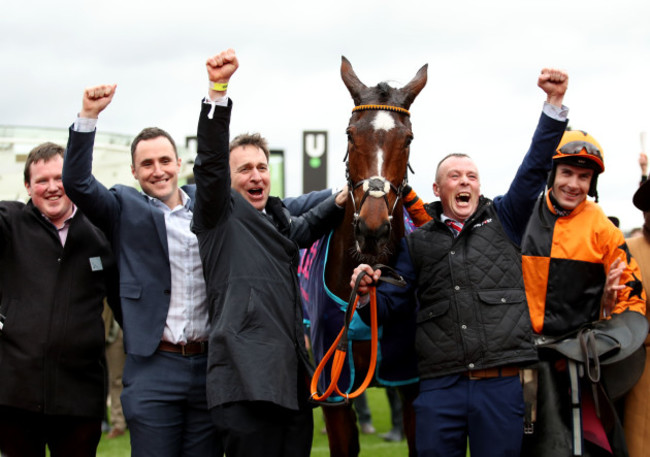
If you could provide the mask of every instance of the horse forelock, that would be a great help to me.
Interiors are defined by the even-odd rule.
[[[393,87],[386,82],[381,82],[375,86],[367,88],[362,95],[360,104],[382,104],[402,107],[404,102],[404,95],[402,94],[400,89]]]
[[[379,103],[386,103],[390,101],[392,93],[396,90],[386,82],[380,82],[375,88]]]

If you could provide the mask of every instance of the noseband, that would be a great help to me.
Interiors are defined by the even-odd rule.
[[[388,199],[388,193],[392,190],[396,195],[395,201],[389,212],[389,220],[393,220],[393,214],[398,202],[401,198],[402,190],[407,183],[407,172],[404,177],[398,188],[385,178],[381,176],[374,176],[355,183],[350,179],[348,154],[347,151],[344,160],[346,167],[346,178],[350,197],[353,204],[354,211],[354,223],[358,221],[361,209],[368,196],[375,198],[383,198],[388,208],[390,207]],[[355,106],[352,111],[353,112],[368,110],[382,110],[396,112],[410,116],[410,112],[404,108],[387,105],[368,104]],[[357,209],[354,192],[359,186],[363,188],[364,194]]]

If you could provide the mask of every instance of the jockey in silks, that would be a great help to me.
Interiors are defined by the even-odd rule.
[[[553,167],[548,179],[548,190],[537,203],[522,243],[522,261],[525,286],[533,330],[540,345],[540,358],[538,400],[540,411],[534,430],[524,441],[522,455],[627,455],[624,438],[613,408],[608,410],[610,393],[595,388],[589,389],[585,379],[577,380],[567,374],[567,359],[557,352],[542,350],[543,345],[571,334],[588,324],[626,312],[645,318],[645,299],[639,266],[628,250],[623,234],[608,218],[597,203],[597,178],[604,170],[603,149],[592,136],[580,130],[567,130],[563,136],[553,157]],[[559,416],[542,414],[543,403],[554,389],[561,403],[553,405]],[[558,430],[550,424],[563,415],[567,430]],[[594,386],[599,379],[593,379],[589,359],[584,367]],[[542,376],[543,364],[548,373],[548,378]],[[595,197],[595,203],[586,197]]]

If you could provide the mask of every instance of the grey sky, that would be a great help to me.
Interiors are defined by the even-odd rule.
[[[640,131],[650,130],[649,93],[650,57],[650,2],[639,0],[464,1],[460,2],[422,1],[258,1],[220,2],[187,0],[183,2],[139,0],[106,2],[44,1],[4,2],[0,16],[0,124],[68,127],[79,109],[83,87],[103,83],[119,84],[113,104],[100,116],[99,130],[133,134],[146,126],[156,125],[169,131],[179,141],[194,133],[200,100],[207,87],[204,65],[206,57],[231,46],[236,50],[241,63],[228,91],[235,104],[231,132],[261,131],[273,147],[286,150],[289,195],[301,192],[301,162],[302,130],[328,130],[330,151],[329,181],[332,186],[342,184],[346,127],[353,104],[339,74],[341,54],[347,56],[361,80],[371,86],[385,79],[399,86],[408,82],[425,62],[429,64],[429,82],[411,107],[414,134],[411,163],[416,172],[410,182],[425,200],[433,200],[431,185],[435,163],[448,152],[469,152],[480,166],[483,193],[490,197],[505,191],[527,147],[543,103],[543,92],[535,86],[539,71],[547,65],[567,69],[571,78],[565,102],[570,109],[570,125],[593,134],[605,151],[606,171],[599,181],[600,201],[607,214],[620,216],[624,230],[642,224],[642,217],[630,203],[639,178]]]

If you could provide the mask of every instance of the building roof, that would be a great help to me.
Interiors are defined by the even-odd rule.
[[[48,141],[65,147],[68,139],[68,129],[64,129],[24,126],[0,125],[0,161],[3,165],[0,169],[0,200],[18,200],[26,202],[29,198],[23,182],[23,173],[26,157],[35,146]],[[134,136],[130,135],[102,132],[98,131],[95,138],[95,145],[93,153],[93,173],[98,180],[107,187],[119,184],[138,186],[131,173],[131,167],[130,146]],[[195,152],[191,147],[193,143],[186,140],[190,147],[177,143],[178,155],[183,159],[179,183],[183,183],[192,178],[192,168]]]

